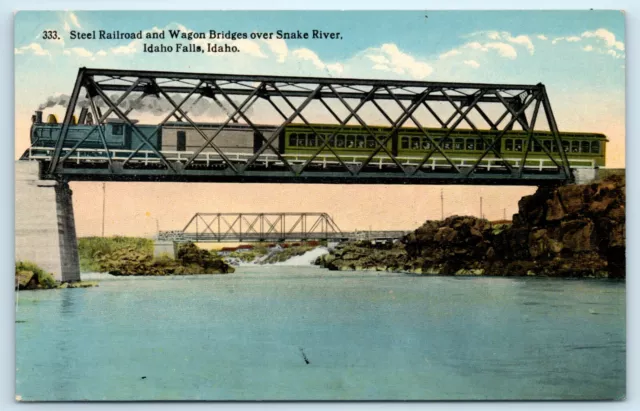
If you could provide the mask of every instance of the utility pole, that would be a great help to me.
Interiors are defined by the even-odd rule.
[[[506,208],[503,208],[503,220],[506,220]]]
[[[480,218],[483,218],[482,201],[483,201],[482,195],[480,198]]]
[[[441,220],[444,220],[444,211],[443,198],[444,200],[443,193],[443,189],[441,189]]]
[[[102,184],[103,193],[102,216],[102,237],[104,237],[105,233],[105,220],[106,200],[106,184],[104,181]]]

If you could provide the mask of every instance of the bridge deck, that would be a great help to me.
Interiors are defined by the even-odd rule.
[[[192,233],[160,232],[157,238],[158,240],[180,242],[272,242],[325,240],[332,241],[340,241],[367,240],[376,241],[400,239],[411,231],[364,231],[362,232],[330,232],[326,233],[312,232],[303,233],[299,232],[287,233],[245,233],[239,234],[235,233],[225,234],[200,234]]]

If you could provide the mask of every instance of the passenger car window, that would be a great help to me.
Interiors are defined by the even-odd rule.
[[[581,152],[584,153],[589,153],[590,151],[590,143],[587,141],[582,141],[581,144]]]
[[[376,146],[375,140],[373,136],[368,136],[366,139],[366,147],[369,148],[375,148]]]
[[[506,139],[505,142],[505,151],[513,151],[513,140],[511,139]]]
[[[520,139],[515,139],[514,142],[514,151],[522,151],[522,140]]]
[[[474,139],[469,138],[466,142],[466,149],[469,150],[475,150],[475,144],[476,140]]]
[[[112,134],[115,135],[122,135],[123,133],[123,125],[121,124],[113,124],[112,127]]]

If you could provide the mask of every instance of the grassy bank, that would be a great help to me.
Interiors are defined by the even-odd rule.
[[[71,283],[58,283],[52,274],[45,271],[36,264],[29,261],[17,261],[15,267],[15,288],[21,290],[45,289],[66,288],[83,288],[97,286],[97,283],[93,282],[84,282],[80,281]]]
[[[79,239],[78,244],[81,272],[107,272],[113,275],[128,276],[151,275],[151,276],[205,274],[231,273],[235,270],[227,264],[214,253],[199,248],[193,243],[181,244],[178,248],[176,258],[163,257],[155,258],[153,254],[153,240],[134,237],[87,237]]]
[[[124,250],[135,250],[144,255],[151,257],[153,256],[153,240],[144,238],[115,236],[113,237],[83,237],[78,239],[78,249],[81,272],[98,272],[102,271],[102,266],[98,259],[100,257],[118,253]]]

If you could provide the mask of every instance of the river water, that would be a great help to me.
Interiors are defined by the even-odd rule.
[[[613,399],[625,396],[625,285],[621,282],[590,280],[425,277],[375,272],[332,272],[314,267],[279,266],[241,266],[234,274],[179,277],[116,278],[106,275],[93,275],[101,280],[98,288],[19,292],[16,316],[16,394],[27,400],[298,400],[525,399]]]

